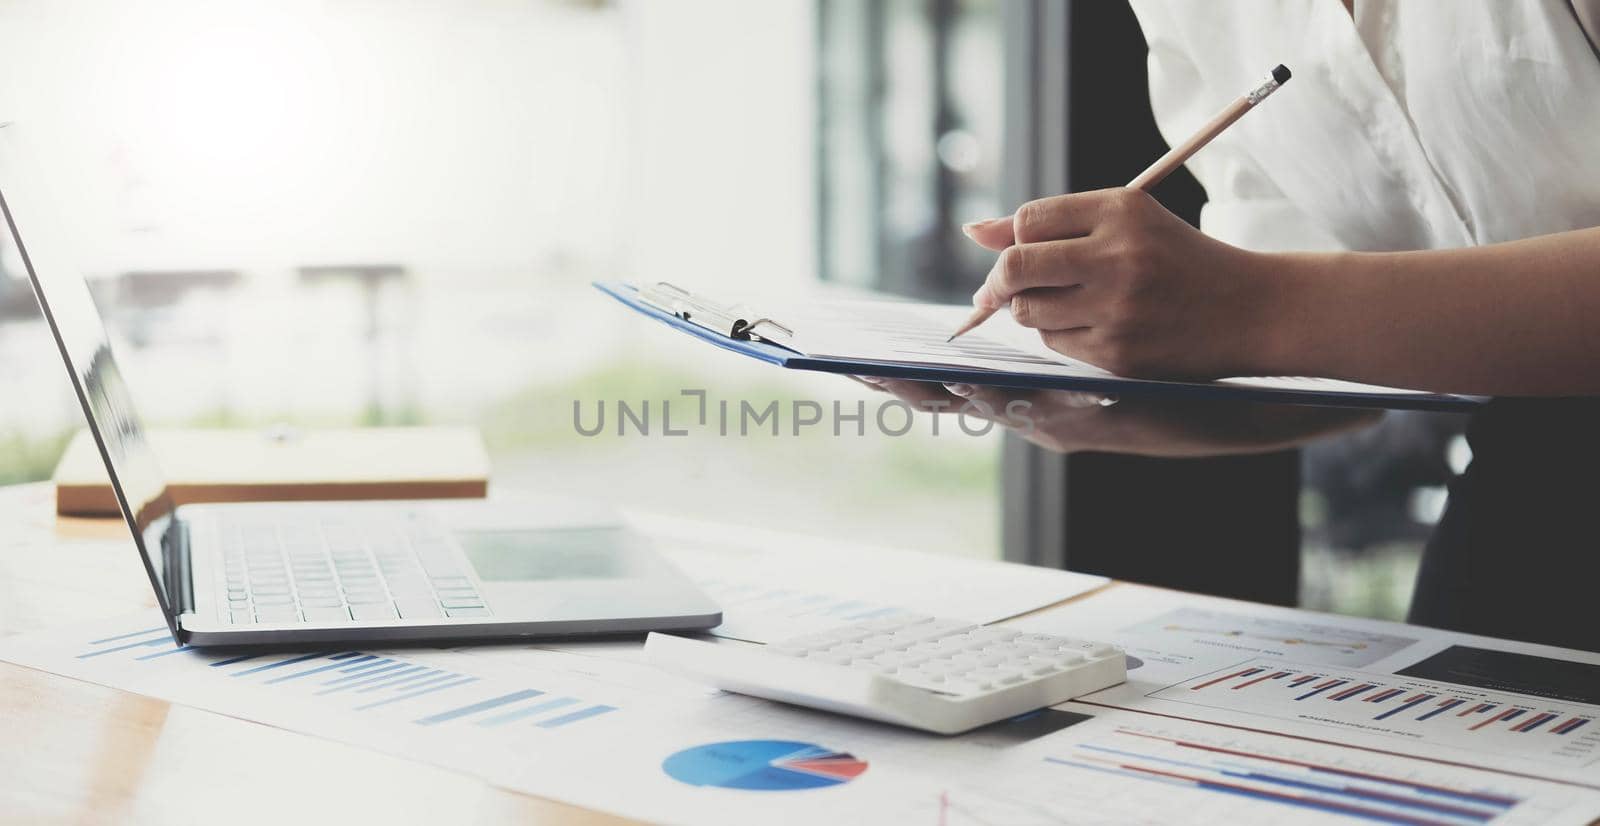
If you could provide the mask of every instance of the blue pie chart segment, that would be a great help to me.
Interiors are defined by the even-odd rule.
[[[662,768],[672,778],[691,785],[755,791],[792,791],[836,786],[848,782],[865,771],[868,764],[848,753],[836,751],[805,742],[770,740],[740,740],[700,745],[674,753],[663,762]]]

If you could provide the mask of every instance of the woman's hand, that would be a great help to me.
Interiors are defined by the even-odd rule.
[[[1268,364],[1275,307],[1274,281],[1261,256],[1214,240],[1179,219],[1142,191],[1120,188],[1046,198],[1024,204],[1013,216],[967,225],[964,229],[975,242],[1002,253],[973,300],[977,308],[1008,308],[1017,323],[1039,331],[1045,344],[1055,351],[1125,376],[1200,379],[1262,373],[1255,366]]]
[[[1044,448],[1060,452],[1099,451],[1174,458],[1269,452],[1290,447],[1327,435],[1372,424],[1382,415],[1374,411],[1207,400],[1199,401],[1122,399],[1108,406],[1098,394],[1061,391],[1013,391],[999,388],[858,377],[863,383],[896,396],[918,409],[991,421]],[[976,424],[963,429],[977,431]]]

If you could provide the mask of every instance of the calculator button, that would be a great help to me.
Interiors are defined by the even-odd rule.
[[[1072,641],[1068,644],[1067,649],[1081,653],[1087,657],[1096,658],[1107,656],[1118,651],[1116,647],[1107,644],[1090,641]]]

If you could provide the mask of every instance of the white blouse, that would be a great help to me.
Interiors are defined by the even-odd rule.
[[[1188,162],[1209,196],[1200,224],[1206,233],[1242,247],[1264,250],[1390,250],[1448,248],[1503,241],[1600,225],[1600,60],[1565,0],[1466,2],[1459,0],[1356,0],[1354,20],[1339,0],[1131,0],[1149,44],[1150,94],[1158,125],[1169,142],[1180,141],[1279,62],[1292,69],[1291,82]]]

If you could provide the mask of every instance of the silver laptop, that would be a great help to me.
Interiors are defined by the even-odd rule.
[[[0,206],[99,447],[120,506],[176,641],[195,646],[282,643],[467,640],[703,629],[720,623],[720,608],[608,512],[557,501],[512,505],[489,502],[329,502],[173,506],[85,281],[66,259],[49,217],[31,189],[13,125],[0,124]]]

